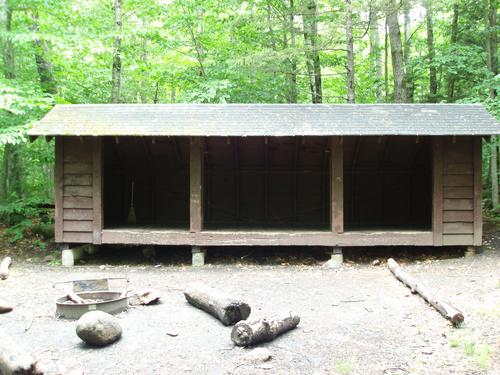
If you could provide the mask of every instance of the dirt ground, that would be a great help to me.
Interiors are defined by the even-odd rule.
[[[463,258],[463,250],[448,251],[395,249],[375,250],[360,255],[355,252],[346,252],[347,263],[339,270],[324,269],[322,265],[326,257],[319,249],[312,256],[294,252],[287,254],[284,250],[263,256],[262,250],[234,249],[229,261],[221,262],[215,250],[209,260],[212,264],[196,270],[189,266],[189,251],[179,250],[179,256],[160,254],[168,249],[160,249],[154,261],[134,265],[130,258],[117,256],[118,252],[137,254],[127,249],[105,250],[72,269],[27,260],[14,262],[9,279],[0,282],[0,297],[15,303],[15,311],[0,316],[0,330],[14,338],[32,353],[47,374],[500,374],[500,234],[489,234],[483,251],[473,257]],[[111,346],[97,349],[85,346],[75,334],[75,322],[55,319],[55,299],[63,292],[52,287],[52,282],[81,278],[127,276],[133,290],[153,288],[162,292],[162,304],[131,309],[118,315],[123,331],[123,338]],[[200,282],[221,289],[248,302],[252,308],[251,319],[293,310],[302,317],[298,328],[261,347],[268,350],[273,357],[264,363],[251,358],[254,349],[234,348],[230,339],[230,327],[225,327],[209,315],[188,305],[181,291],[192,282]],[[392,255],[436,292],[465,313],[465,324],[459,329],[453,327],[433,309],[396,280],[385,266],[386,255]],[[377,257],[383,260],[380,266],[372,266],[371,261]]]

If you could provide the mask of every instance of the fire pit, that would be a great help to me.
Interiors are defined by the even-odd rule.
[[[77,319],[87,312],[97,310],[109,313],[114,314],[127,310],[128,306],[128,302],[126,293],[127,291],[126,285],[129,283],[127,278],[108,278],[104,279],[77,280],[54,283],[53,286],[60,285],[66,285],[66,295],[56,300],[56,315],[61,318],[72,319]],[[125,288],[121,291],[113,291],[109,289],[109,280],[120,280],[125,282]]]

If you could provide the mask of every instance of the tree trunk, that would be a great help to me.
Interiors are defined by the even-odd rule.
[[[458,2],[455,2],[453,6],[453,16],[451,30],[451,46],[453,51],[456,45],[458,38],[458,25],[459,9]],[[454,94],[454,86],[456,77],[455,74],[448,74],[447,85],[447,101],[452,103]]]
[[[497,140],[495,136],[491,136],[490,145],[490,169],[491,191],[491,195],[492,207],[495,208],[499,205],[499,197],[498,174],[498,159],[497,144]]]
[[[459,311],[449,304],[434,297],[430,291],[418,280],[403,270],[394,259],[390,258],[387,263],[390,270],[394,275],[398,279],[410,289],[412,293],[417,293],[426,301],[442,314],[445,318],[449,320],[456,326],[461,324],[464,320],[463,314]]]
[[[408,102],[413,102],[414,89],[413,74],[413,70],[411,64],[411,22],[410,18],[411,4],[410,0],[404,0],[403,4],[404,16],[404,60],[407,94]]]
[[[114,0],[114,4],[115,30],[114,53],[113,57],[112,74],[112,82],[111,103],[119,103],[120,101],[121,84],[122,66],[121,54],[122,30],[122,0]]]
[[[437,77],[436,68],[434,64],[434,59],[435,55],[434,44],[433,23],[431,4],[429,1],[425,1],[424,4],[426,11],[427,38],[428,55],[429,63],[429,95],[428,100],[432,103],[437,103],[437,92],[438,88],[437,83]]]
[[[404,66],[404,61],[401,38],[400,28],[398,18],[398,7],[394,0],[389,0],[387,8],[387,21],[389,32],[393,73],[394,89],[394,101],[398,103],[404,103],[408,101]]]
[[[389,47],[388,34],[388,29],[387,18],[385,19],[384,32],[384,83],[385,101],[388,102],[389,96],[389,78],[388,59],[388,51]]]
[[[253,322],[243,321],[238,322],[232,329],[231,336],[232,341],[238,346],[251,346],[263,342],[267,342],[271,341],[280,335],[296,327],[300,321],[300,316],[290,313],[285,316],[275,317],[271,319],[261,319]]]
[[[289,59],[290,65],[290,81],[289,79],[290,88],[289,103],[297,103],[297,63],[296,59],[294,55]],[[289,19],[290,41],[290,47],[293,55],[295,53],[296,43],[296,33],[294,25],[295,11],[295,7],[294,0],[289,0]]]
[[[47,53],[47,47],[45,42],[39,37],[35,37],[33,41],[33,45],[36,65],[42,91],[54,95],[57,93],[57,87],[55,78],[53,74],[53,70],[52,65],[45,57]],[[33,11],[31,14],[32,25],[31,26],[31,31],[36,34],[39,32],[39,16],[37,11]]]
[[[18,197],[22,197],[22,179],[21,175],[22,167],[20,151],[21,146],[13,144],[4,144],[3,157],[1,187],[1,198],[4,200],[8,199],[12,193]],[[10,80],[16,78],[15,69],[14,49],[11,36],[12,30],[12,22],[13,10],[9,5],[9,1],[4,1],[5,23],[5,36],[3,42],[4,77]]]
[[[375,90],[376,98],[377,103],[383,102],[382,92],[383,76],[383,65],[381,53],[381,49],[379,31],[378,18],[378,12],[375,8],[370,15],[370,54],[372,57],[372,72],[376,78],[375,84],[376,86]]]
[[[355,70],[354,53],[353,32],[352,5],[351,0],[345,0],[346,5],[347,9],[346,18],[346,38],[347,42],[346,46],[347,52],[347,99],[348,103],[355,103]]]
[[[305,8],[303,12],[303,27],[304,41],[306,52],[306,63],[310,82],[310,86],[312,101],[312,103],[322,103],[322,82],[321,69],[318,45],[317,18],[317,5],[316,0],[308,0]]]
[[[498,75],[498,44],[497,23],[496,19],[497,9],[497,0],[489,0],[489,5],[486,11],[487,15],[487,20],[488,34],[487,39],[488,63],[488,67],[494,77]],[[492,87],[490,91],[490,95],[493,99],[498,95],[494,87]]]
[[[215,289],[200,285],[191,288],[184,292],[186,300],[192,305],[208,313],[221,321],[226,326],[235,324],[238,321],[247,319],[250,314],[251,310],[250,306],[244,302],[230,298],[219,291]]]

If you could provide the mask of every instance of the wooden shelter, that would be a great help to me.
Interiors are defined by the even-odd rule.
[[[58,105],[28,132],[31,137],[43,136],[56,139],[55,234],[56,242],[67,243],[216,246],[235,245],[366,246],[389,245],[480,245],[482,234],[481,137],[500,133],[499,124],[479,105],[424,104],[340,105],[271,105],[249,104],[205,105],[120,105]],[[132,203],[137,219],[132,223],[127,217]]]

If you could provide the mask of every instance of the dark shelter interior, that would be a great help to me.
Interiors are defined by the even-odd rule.
[[[103,141],[104,187],[104,227],[145,226],[162,228],[189,229],[189,137],[161,137],[157,138],[147,137],[105,137]],[[130,223],[128,219],[131,203],[133,203],[136,219],[135,223]]]
[[[432,155],[430,138],[426,137],[388,136],[390,137],[344,137],[344,230],[401,229],[431,229],[432,199]]]
[[[204,141],[203,208],[204,230],[286,230],[330,230],[330,137],[206,137]],[[344,188],[344,230],[430,230],[432,203],[432,156],[430,138],[395,136],[391,137],[347,137],[343,138]],[[104,224],[106,228],[123,227],[153,227],[161,229],[189,229],[189,203],[190,189],[189,176],[190,142],[188,137],[107,137],[103,139],[104,185]],[[135,210],[136,222],[128,221],[131,205]]]

